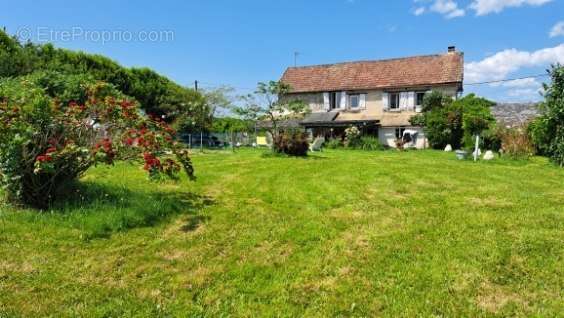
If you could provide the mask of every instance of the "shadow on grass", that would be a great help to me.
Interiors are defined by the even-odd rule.
[[[261,154],[262,159],[263,158],[291,158],[307,160],[324,160],[329,158],[320,155],[321,153],[319,152],[313,153],[309,152],[307,156],[293,156],[285,154],[279,153],[269,152],[265,152]]]
[[[186,223],[179,230],[186,233],[190,232],[195,231],[201,224],[206,222],[210,219],[208,216],[196,215],[189,215],[185,221]]]
[[[125,231],[129,229],[154,226],[166,221],[176,215],[189,215],[188,222],[182,229],[186,231],[197,228],[200,223],[209,219],[198,214],[207,206],[213,205],[214,201],[209,197],[182,190],[164,191],[158,189],[158,184],[148,190],[131,191],[124,186],[118,186],[88,182],[81,182],[64,200],[52,206],[49,214],[44,214],[44,217],[53,217],[59,219],[61,225],[66,226],[80,230],[82,239],[106,238],[117,232]]]

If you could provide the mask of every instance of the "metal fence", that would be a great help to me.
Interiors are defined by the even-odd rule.
[[[222,149],[244,147],[257,147],[257,134],[245,132],[221,133],[213,133],[205,132],[203,133],[188,133],[180,135],[180,139],[190,147],[188,148],[197,149]]]

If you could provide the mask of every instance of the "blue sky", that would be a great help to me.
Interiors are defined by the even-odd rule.
[[[279,78],[286,67],[294,64],[294,51],[299,51],[298,64],[303,65],[398,57],[445,52],[450,44],[465,52],[466,70],[466,83],[480,82],[540,74],[553,62],[564,62],[564,5],[562,0],[409,0],[383,1],[361,0],[297,0],[277,1],[273,0],[141,1],[100,0],[94,1],[44,1],[19,0],[5,3],[0,14],[0,26],[5,26],[8,32],[37,42],[52,41],[58,46],[106,55],[126,66],[148,66],[186,86],[191,86],[196,78],[204,88],[228,84],[243,93],[255,87],[257,82]],[[547,78],[537,78],[492,85],[466,86],[465,93],[474,92],[498,101],[526,101],[539,99],[539,84]]]

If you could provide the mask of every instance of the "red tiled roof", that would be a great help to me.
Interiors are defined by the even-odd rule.
[[[289,67],[282,76],[281,81],[291,86],[294,93],[307,92],[371,89],[396,88],[457,83],[463,83],[463,53],[456,52],[438,55],[421,56],[375,61],[364,61],[301,67]]]

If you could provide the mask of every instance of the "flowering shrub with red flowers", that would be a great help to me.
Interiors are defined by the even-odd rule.
[[[37,76],[30,76],[0,81],[0,182],[9,198],[14,202],[44,208],[62,195],[89,167],[99,164],[112,164],[117,160],[140,161],[151,179],[177,178],[182,169],[193,179],[193,170],[188,151],[174,139],[175,131],[160,119],[143,115],[139,110],[137,102],[123,95],[111,85],[93,81],[79,76],[67,78],[65,82],[46,87]]]

